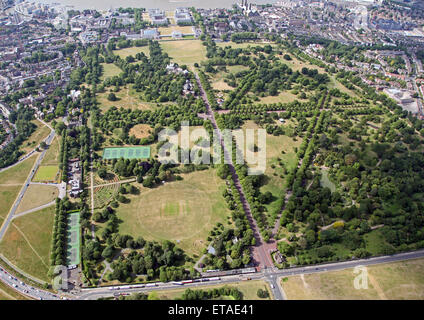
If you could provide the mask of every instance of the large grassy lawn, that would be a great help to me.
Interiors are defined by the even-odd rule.
[[[139,196],[130,196],[131,202],[127,204],[121,204],[117,210],[117,216],[124,221],[120,226],[120,233],[129,234],[135,237],[142,236],[148,240],[169,240],[174,242],[189,254],[199,254],[205,246],[205,242],[209,232],[217,222],[224,223],[229,213],[222,193],[225,188],[225,182],[218,177],[213,169],[183,175],[184,181],[170,182],[153,189],[142,188]]]
[[[387,299],[391,300],[400,299],[424,299],[424,259],[415,260],[378,265],[367,267],[368,277],[368,289],[355,289],[354,284],[354,279],[359,273],[355,274],[353,269],[348,269],[340,271],[315,274],[300,276],[289,277],[287,282],[281,282],[288,299],[293,299],[302,300],[306,299],[321,300],[343,300],[352,299],[356,300],[381,299]]]
[[[56,180],[58,172],[59,172],[59,167],[54,165],[52,166],[40,166],[35,175],[33,179],[33,181],[38,182],[52,182]]]
[[[30,172],[31,171],[37,157],[37,156],[32,155],[34,156],[32,156],[21,163],[7,170],[0,173],[0,185],[5,184],[23,184],[26,180]]]
[[[121,69],[114,64],[112,63],[103,63],[101,64],[103,67],[103,73],[101,79],[102,81],[108,78],[119,75],[122,71]]]
[[[167,35],[171,36],[174,31],[176,31],[180,32],[184,34],[192,34],[193,32],[193,27],[191,26],[171,26],[169,27],[159,27],[158,30],[161,35],[167,36]]]
[[[240,290],[243,294],[243,300],[272,300],[272,293],[267,283],[263,281],[254,281],[241,281],[236,283],[230,284],[226,284],[225,286],[231,287],[235,287]],[[179,289],[171,290],[156,291],[155,296],[161,300],[173,300],[181,297],[184,292],[187,288],[183,288]],[[201,286],[189,289],[193,290],[208,290],[216,288],[222,288],[224,285],[210,285],[208,286]],[[271,297],[263,299],[257,296],[258,289],[267,290]],[[222,297],[224,301],[226,297]]]
[[[172,60],[180,65],[185,65],[193,67],[194,63],[199,63],[202,61],[206,60],[206,49],[200,40],[177,40],[175,41],[161,41],[160,44],[163,50],[168,53]]]
[[[60,142],[59,138],[56,136],[46,152],[46,153],[41,163],[42,166],[55,166],[59,165],[60,144],[59,142]]]
[[[58,190],[55,186],[39,185],[30,185],[27,190],[21,202],[18,207],[16,212],[19,213],[27,211],[49,203],[55,200],[58,196]]]
[[[110,107],[114,106],[118,108],[130,109],[134,110],[135,109],[146,110],[154,108],[158,104],[151,102],[145,102],[140,99],[141,94],[136,92],[134,89],[127,87],[122,87],[120,91],[114,93],[118,99],[117,101],[110,101],[107,99],[109,91],[97,94],[97,99],[100,104],[100,108],[103,112],[107,111]]]
[[[261,187],[261,192],[271,192],[275,198],[275,200],[283,188],[285,181],[285,176],[282,168],[279,164],[279,158],[287,170],[289,170],[297,165],[296,160],[296,154],[293,148],[299,147],[302,142],[302,138],[297,137],[296,140],[285,135],[277,136],[266,134],[266,168],[265,172],[266,180],[266,184]],[[259,126],[252,121],[247,121],[242,128],[245,129],[253,129],[258,130]],[[274,201],[266,205],[269,212],[271,213],[277,203],[278,202]],[[257,134],[255,134],[255,141],[257,141]],[[285,125],[289,125],[289,121]],[[261,153],[261,150],[257,151]]]
[[[10,261],[25,272],[42,280],[49,281],[47,274],[49,267],[50,248],[55,208],[54,206],[48,208],[23,216],[13,220],[0,244],[0,252]]]
[[[9,212],[11,207],[13,204],[18,195],[20,190],[22,187],[21,185],[11,186],[1,186],[0,184],[0,226]]]
[[[50,131],[50,129],[39,121],[38,120],[34,120],[32,121],[35,125],[36,123],[37,128],[31,135],[22,145],[20,149],[22,151],[26,154],[35,148],[49,135]]]
[[[137,53],[142,52],[147,56],[149,57],[150,53],[149,52],[149,46],[145,46],[141,47],[136,47],[126,48],[118,50],[115,50],[114,53],[115,55],[119,55],[122,59],[124,59],[128,56],[132,55],[134,58]]]

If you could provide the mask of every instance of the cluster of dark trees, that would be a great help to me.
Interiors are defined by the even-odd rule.
[[[1,150],[0,155],[0,168],[6,167],[16,162],[23,153],[19,149],[23,142],[28,139],[30,135],[34,132],[36,128],[35,124],[30,121],[34,119],[34,111],[31,109],[21,108],[17,110],[12,112],[9,117],[10,122],[16,125],[16,132],[11,133],[15,136],[12,142],[8,144],[5,148]]]
[[[236,300],[243,300],[243,293],[235,287],[231,288],[227,286],[223,286],[225,287],[211,289],[207,290],[198,290],[186,289],[181,297],[181,300],[206,300],[217,299],[224,296],[225,297],[231,296]]]
[[[258,39],[258,34],[255,32],[243,32],[239,33],[236,33],[232,34],[231,39],[231,41],[238,43],[244,42],[247,41],[253,41]]]
[[[58,53],[56,52],[45,53],[40,51],[36,51],[32,53],[30,57],[25,57],[23,60],[24,63],[31,64],[43,62],[55,59],[58,57]]]
[[[166,282],[170,281],[187,279],[189,274],[182,265],[185,263],[186,257],[183,251],[175,246],[172,242],[166,241],[162,243],[154,242],[147,242],[141,237],[134,241],[131,236],[115,233],[106,239],[105,246],[98,241],[91,240],[87,242],[83,250],[83,256],[85,260],[95,263],[99,261],[103,258],[110,260],[118,253],[120,249],[127,248],[133,249],[127,256],[121,256],[113,261],[112,266],[113,271],[110,275],[110,280],[118,280],[122,282],[131,282],[135,279],[137,275],[146,275],[148,280],[159,279]],[[91,278],[95,277],[92,267],[88,271]],[[143,249],[142,253],[134,250],[136,249]]]
[[[149,45],[149,58],[143,53],[137,53],[136,57],[130,56],[123,59],[109,51],[106,58],[106,63],[115,63],[123,72],[119,75],[106,79],[103,87],[115,86],[114,90],[119,91],[120,86],[129,84],[133,84],[133,88],[140,94],[140,98],[144,101],[153,102],[169,102],[167,101],[179,102],[183,100],[182,93],[183,87],[187,79],[193,79],[191,74],[186,75],[182,74],[170,73],[166,68],[171,60],[167,54],[161,48],[157,41],[148,41],[143,45]],[[128,46],[133,46],[130,40],[124,40],[129,41]],[[186,69],[186,66],[181,66],[182,69]],[[142,62],[140,63],[132,63],[134,62]],[[108,46],[112,45],[109,42]]]
[[[255,244],[255,239],[245,214],[238,191],[229,175],[231,174],[226,164],[218,166],[217,175],[221,178],[227,180],[227,189],[222,193],[231,212],[231,219],[234,223],[234,228],[227,228],[222,224],[218,223],[216,227],[209,234],[208,239],[215,250],[215,254],[207,254],[203,261],[207,269],[218,269],[222,270],[238,268],[242,267],[250,263],[250,254],[249,247]],[[227,256],[231,256],[231,264],[227,260]]]
[[[68,216],[68,211],[73,207],[67,198],[62,199],[64,200],[56,199],[56,210],[53,227],[52,239],[50,261],[52,266],[61,265],[66,265],[66,254],[67,238]]]

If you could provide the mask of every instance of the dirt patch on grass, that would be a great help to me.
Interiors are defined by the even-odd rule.
[[[138,124],[131,129],[129,133],[130,136],[133,135],[137,138],[140,139],[145,138],[149,136],[152,130],[151,126],[144,124]]]

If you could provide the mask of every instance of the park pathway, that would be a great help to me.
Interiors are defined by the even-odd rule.
[[[201,94],[206,106],[208,119],[210,120],[219,140],[224,153],[224,158],[229,167],[235,186],[238,191],[242,205],[249,223],[254,235],[256,242],[252,249],[252,256],[255,263],[262,268],[273,268],[274,266],[272,259],[269,252],[276,243],[265,243],[261,236],[256,222],[253,218],[249,204],[246,198],[238,176],[234,167],[231,156],[225,145],[220,129],[218,127],[214,114],[209,102],[205,91],[202,85],[199,77],[196,72],[195,75]]]

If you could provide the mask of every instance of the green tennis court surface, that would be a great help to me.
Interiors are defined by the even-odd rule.
[[[79,224],[80,216],[80,212],[75,212],[77,213],[72,213],[68,215],[67,239],[67,243],[66,264],[69,266],[74,265],[78,265],[80,262],[80,253],[79,255],[80,247],[80,222]]]
[[[103,152],[103,159],[117,159],[121,158],[128,159],[149,159],[150,157],[150,147],[144,147],[146,146],[142,147],[132,147],[110,148],[105,148]]]

